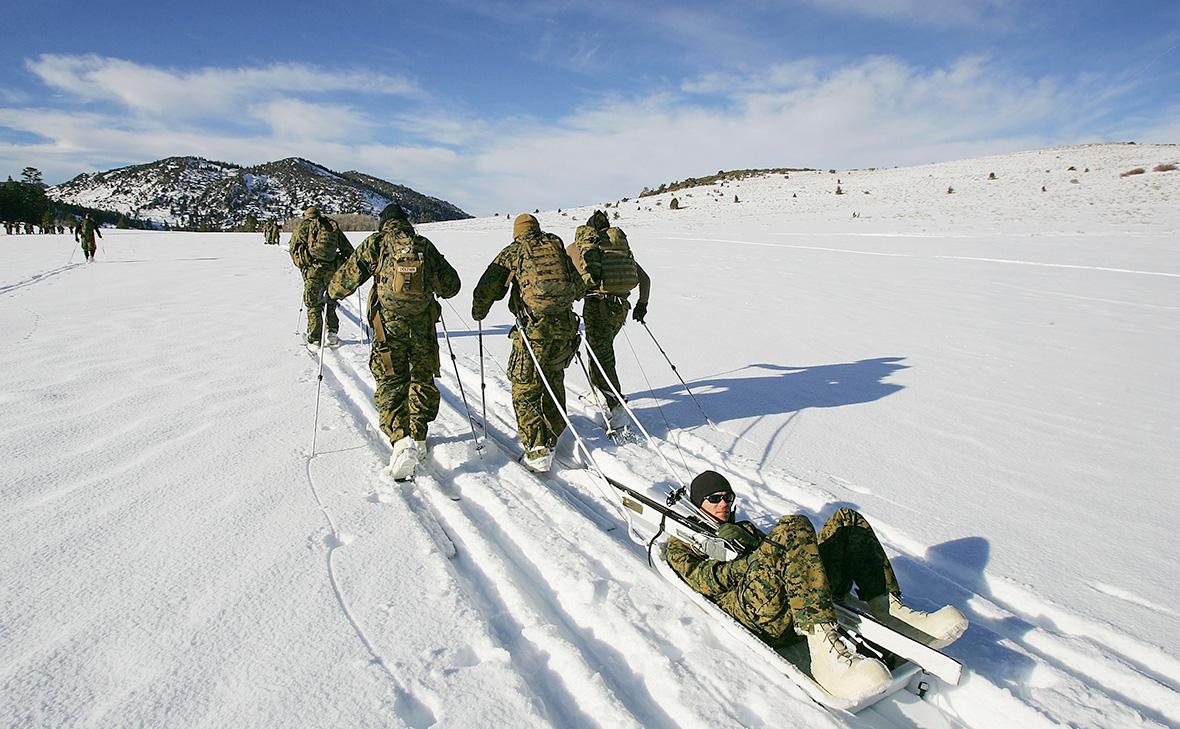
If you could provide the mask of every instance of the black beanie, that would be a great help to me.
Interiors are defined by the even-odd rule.
[[[395,202],[391,202],[380,212],[379,219],[378,228],[383,227],[385,223],[392,219],[400,222],[408,222],[407,216],[404,210]]]
[[[700,507],[704,501],[705,497],[714,493],[721,492],[733,493],[733,489],[725,477],[713,470],[706,470],[694,478],[690,485],[690,500],[695,506]]]

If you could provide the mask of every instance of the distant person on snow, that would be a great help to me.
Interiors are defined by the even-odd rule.
[[[75,233],[75,242],[81,241],[81,247],[84,252],[86,261],[94,262],[97,247],[95,237],[102,238],[101,230],[92,218],[90,213],[86,213],[84,217],[77,227]]]
[[[472,317],[480,322],[486,317],[492,305],[511,291],[508,307],[520,322],[510,330],[513,346],[506,374],[512,383],[512,398],[522,444],[524,465],[535,472],[549,471],[558,439],[567,427],[563,416],[565,404],[564,372],[574,357],[579,345],[578,320],[571,304],[584,294],[584,285],[560,238],[542,231],[534,215],[521,214],[514,221],[512,242],[501,251],[487,267],[473,292]],[[525,336],[541,366],[539,372],[525,344]],[[556,404],[547,390],[546,381],[557,397]]]
[[[265,223],[263,231],[265,244],[274,245],[278,245],[280,241],[280,227],[276,219],[270,219]]]
[[[966,629],[969,621],[952,605],[931,613],[912,610],[900,601],[900,589],[888,559],[868,522],[856,511],[844,507],[835,512],[818,533],[805,515],[785,515],[767,535],[748,521],[733,523],[735,494],[726,478],[713,471],[702,472],[690,484],[690,501],[719,523],[717,536],[741,547],[741,555],[729,562],[710,559],[685,542],[672,536],[667,543],[667,562],[690,585],[772,647],[784,647],[804,636],[808,644],[813,678],[828,694],[846,699],[872,694],[890,680],[890,673],[880,661],[856,653],[838,635],[833,598],[848,596],[855,583],[859,601],[867,602],[870,615],[886,624],[898,620],[932,637],[929,643],[937,647],[954,642]]]
[[[313,206],[307,209],[291,237],[289,251],[294,263],[301,271],[304,281],[304,304],[308,311],[307,347],[317,351],[321,343],[325,307],[328,331],[326,341],[327,346],[337,346],[339,324],[336,302],[325,295],[329,280],[343,261],[353,253],[353,249],[335,221],[319,213],[318,209]]]
[[[639,286],[638,300],[632,314],[633,319],[642,323],[646,315],[651,285],[650,279],[634,258],[625,234],[619,227],[611,227],[606,212],[596,210],[583,226],[577,229],[574,242],[566,249],[578,270],[587,289],[583,306],[583,318],[587,342],[594,355],[589,365],[591,383],[603,396],[612,426],[619,413],[620,404],[612,389],[622,392],[617,372],[613,343],[626,321],[627,313],[631,308],[628,297],[631,290]],[[595,357],[602,367],[601,371],[594,361]]]
[[[375,403],[380,413],[380,425],[393,447],[389,468],[390,475],[398,480],[412,477],[417,464],[425,459],[428,425],[439,413],[440,393],[433,379],[439,375],[439,348],[436,326],[442,311],[435,297],[450,298],[457,294],[462,286],[458,274],[428,238],[416,234],[404,211],[393,202],[380,213],[377,232],[367,237],[332,277],[327,292],[332,299],[344,299],[371,277],[376,281],[369,295],[368,314],[374,335],[369,365],[376,381]]]

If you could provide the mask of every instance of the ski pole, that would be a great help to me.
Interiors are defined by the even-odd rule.
[[[476,433],[465,393],[465,390],[458,371],[456,356],[453,349],[446,324],[440,310],[439,315],[439,319],[444,331],[444,335],[452,362],[464,407],[475,444],[476,451],[480,453],[482,460],[482,454],[483,444]]]
[[[640,421],[609,377],[605,377],[605,370],[593,349],[587,342],[586,347],[591,357],[592,363],[598,367],[600,372],[604,372],[604,377],[616,398],[645,437],[649,445],[663,461],[669,472],[680,485],[683,490],[686,479],[680,476],[656,444],[653,438]],[[687,471],[687,463],[684,467]]]
[[[608,437],[614,440],[616,432],[612,426],[609,409],[606,406],[606,404],[596,391],[588,370],[584,362],[579,348],[574,354],[587,380],[590,389],[590,393],[594,398],[596,403],[604,416],[605,428]]]
[[[484,373],[484,358],[482,328],[482,319],[478,323],[478,334],[480,373],[481,401],[481,415],[483,427],[486,436],[487,429],[486,406],[486,385]]]
[[[564,421],[574,436],[576,445],[580,447],[588,462],[599,475],[603,475],[601,470],[573,425],[564,407],[557,397],[547,378],[529,339],[523,320],[518,315],[517,320],[517,332],[525,346],[536,369],[537,375]]]
[[[546,391],[574,437],[576,446],[581,449],[593,474],[597,475],[600,479],[590,479],[602,490],[601,482],[607,482],[607,478],[593,457],[581,436],[577,431],[564,407],[557,397],[540,364],[537,356],[527,335],[527,331],[521,318],[517,316],[517,332],[525,346],[536,369],[537,376],[541,381]],[[630,525],[630,518],[625,508],[620,504],[616,503],[612,493],[605,491],[604,495],[608,502],[616,507],[626,522]]]
[[[320,402],[320,394],[323,378],[323,371],[324,353],[325,347],[322,340],[319,344],[319,357],[317,377],[317,386],[315,408],[315,412],[313,422],[313,435],[311,447],[311,458],[315,457],[316,438],[318,433],[318,417]],[[324,310],[323,315],[326,320],[327,299],[320,302]],[[323,338],[323,331],[321,328],[321,341]]]
[[[295,329],[294,333],[298,336],[302,334],[302,331],[304,319],[304,307],[302,302],[298,314],[296,331]]]
[[[691,389],[679,373],[676,366],[672,362],[664,350],[656,339],[648,326],[645,322],[641,323],[663,356],[698,408],[708,425],[716,431],[717,427],[709,417],[695,396]]]

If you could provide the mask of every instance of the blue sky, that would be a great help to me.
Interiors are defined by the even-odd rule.
[[[1131,140],[1180,144],[1180,2],[1021,2],[1014,0],[756,0],[734,3],[681,2],[438,0],[427,4],[358,0],[349,3],[139,2],[103,3],[45,0],[0,7],[0,27],[25,30],[5,33],[0,48],[0,174],[16,175],[25,164],[39,167],[51,184],[85,172],[186,154],[247,164],[300,155],[337,170],[358,169],[446,199],[477,215],[586,204],[635,195],[643,187],[729,168],[786,166],[857,167],[915,164],[1070,143]]]

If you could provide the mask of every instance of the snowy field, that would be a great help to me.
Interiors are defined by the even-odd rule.
[[[667,588],[607,505],[575,469],[539,481],[493,446],[477,455],[444,344],[442,413],[431,433],[428,469],[412,486],[380,477],[390,449],[379,431],[354,297],[342,311],[344,347],[327,355],[315,459],[310,459],[317,367],[297,337],[301,286],[284,248],[261,246],[261,235],[106,231],[89,266],[67,236],[0,236],[0,324],[7,337],[0,417],[0,726],[619,727],[900,726],[879,715],[833,715],[740,650],[709,617]],[[732,478],[743,515],[767,526],[781,513],[801,511],[818,521],[844,504],[865,512],[887,546],[909,601],[922,608],[951,601],[971,617],[972,629],[947,651],[967,667],[959,687],[937,687],[931,701],[961,726],[1180,727],[1180,609],[1175,601],[1180,423],[1180,172],[1152,172],[1154,165],[1180,162],[1180,146],[1106,145],[1058,149],[904,169],[791,173],[611,204],[654,285],[648,322],[717,427],[710,429],[641,326],[629,323],[616,345],[625,390],[681,476],[712,467]],[[479,415],[479,362],[469,294],[484,266],[512,236],[509,217],[419,226],[459,269],[465,288],[444,311],[468,400]],[[635,484],[667,488],[674,478],[644,446],[613,447],[592,425],[593,411],[571,397],[574,421],[609,470]],[[485,322],[488,425],[505,439],[515,436],[505,366],[509,316],[502,302]],[[594,207],[540,213],[541,226],[569,240]],[[566,374],[572,393],[587,390],[577,363]]]

